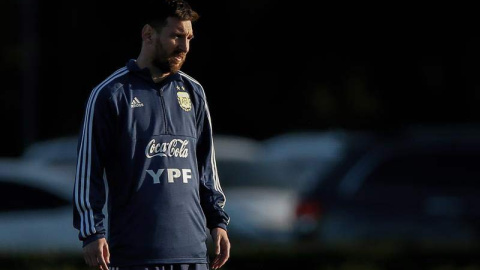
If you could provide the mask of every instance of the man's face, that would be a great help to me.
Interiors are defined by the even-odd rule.
[[[190,46],[189,44],[193,36],[193,31],[191,21],[182,21],[173,17],[167,18],[167,25],[157,31],[154,36],[154,58],[152,64],[158,68],[163,72],[168,72],[175,73],[180,69],[185,61]]]

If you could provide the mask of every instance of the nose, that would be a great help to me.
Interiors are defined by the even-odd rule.
[[[189,41],[190,43],[189,39],[185,38],[182,38],[184,39],[180,39],[182,40],[180,41],[178,46],[181,51],[187,53],[189,50]]]

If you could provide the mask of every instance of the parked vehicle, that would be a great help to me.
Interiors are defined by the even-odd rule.
[[[480,138],[478,130],[474,129],[411,129],[394,136],[386,138],[364,153],[358,153],[347,156],[327,174],[318,177],[316,186],[303,194],[297,205],[295,232],[298,239],[310,239],[322,244],[361,244],[377,242],[422,245],[458,245],[477,244],[480,238]]]
[[[338,129],[333,130],[317,131],[298,131],[279,134],[263,141],[264,146],[261,159],[275,163],[282,167],[284,174],[288,174],[288,177],[291,187],[299,191],[311,188],[311,185],[315,184],[319,175],[322,175],[339,162],[341,162],[346,155],[355,151],[361,151],[369,146],[376,141],[377,135],[370,131],[353,131]]]
[[[293,203],[299,191],[291,188],[291,180],[284,172],[280,164],[263,160],[242,161],[236,160],[218,160],[217,163],[220,179],[227,198],[225,209],[230,216],[231,220],[229,227],[229,235],[232,240],[236,242],[242,241],[269,243],[284,243],[292,240],[293,225],[295,210]]]
[[[33,164],[45,165],[51,167],[70,173],[73,176],[75,172],[77,160],[77,149],[78,137],[74,136],[65,136],[36,142],[27,147],[20,158]]]
[[[69,175],[41,165],[9,158],[1,158],[0,163],[0,252],[4,254],[17,253],[77,252],[81,252],[81,243],[78,239],[78,233],[72,226],[72,203],[73,181]]]
[[[227,195],[226,210],[231,214],[230,235],[237,241],[245,240],[250,242],[279,243],[289,243],[294,240],[295,202],[303,189],[307,189],[310,185],[310,176],[314,173],[320,173],[334,164],[345,153],[366,147],[368,143],[374,140],[372,134],[360,132],[331,131],[325,132],[294,132],[279,134],[263,141],[263,145],[256,159],[248,161],[232,161],[221,159],[217,160],[221,182]]]

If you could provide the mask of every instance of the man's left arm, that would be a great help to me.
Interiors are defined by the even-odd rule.
[[[215,252],[216,256],[212,263],[212,269],[220,268],[228,259],[230,254],[230,243],[228,238],[227,229],[230,219],[228,215],[224,210],[226,198],[220,184],[216,163],[211,121],[210,114],[208,108],[205,102],[204,108],[201,112],[198,130],[199,134],[197,145],[197,156],[200,179],[200,193],[201,205],[207,219],[207,226],[212,236],[215,246]]]

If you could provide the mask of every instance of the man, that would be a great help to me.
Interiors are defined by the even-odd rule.
[[[86,106],[85,116],[79,139],[77,168],[74,192],[74,227],[79,230],[79,237],[83,242],[84,259],[88,265],[102,269],[128,270],[141,269],[209,269],[207,238],[209,228],[215,248],[215,257],[211,263],[213,269],[220,268],[229,258],[230,244],[226,230],[230,218],[224,210],[225,197],[220,185],[216,166],[210,115],[202,86],[190,76],[180,71],[190,47],[190,42],[193,37],[192,23],[200,16],[183,0],[158,0],[146,10],[154,15],[146,16],[147,22],[141,31],[142,43],[140,54],[93,89]],[[108,197],[108,223],[102,211]]]

